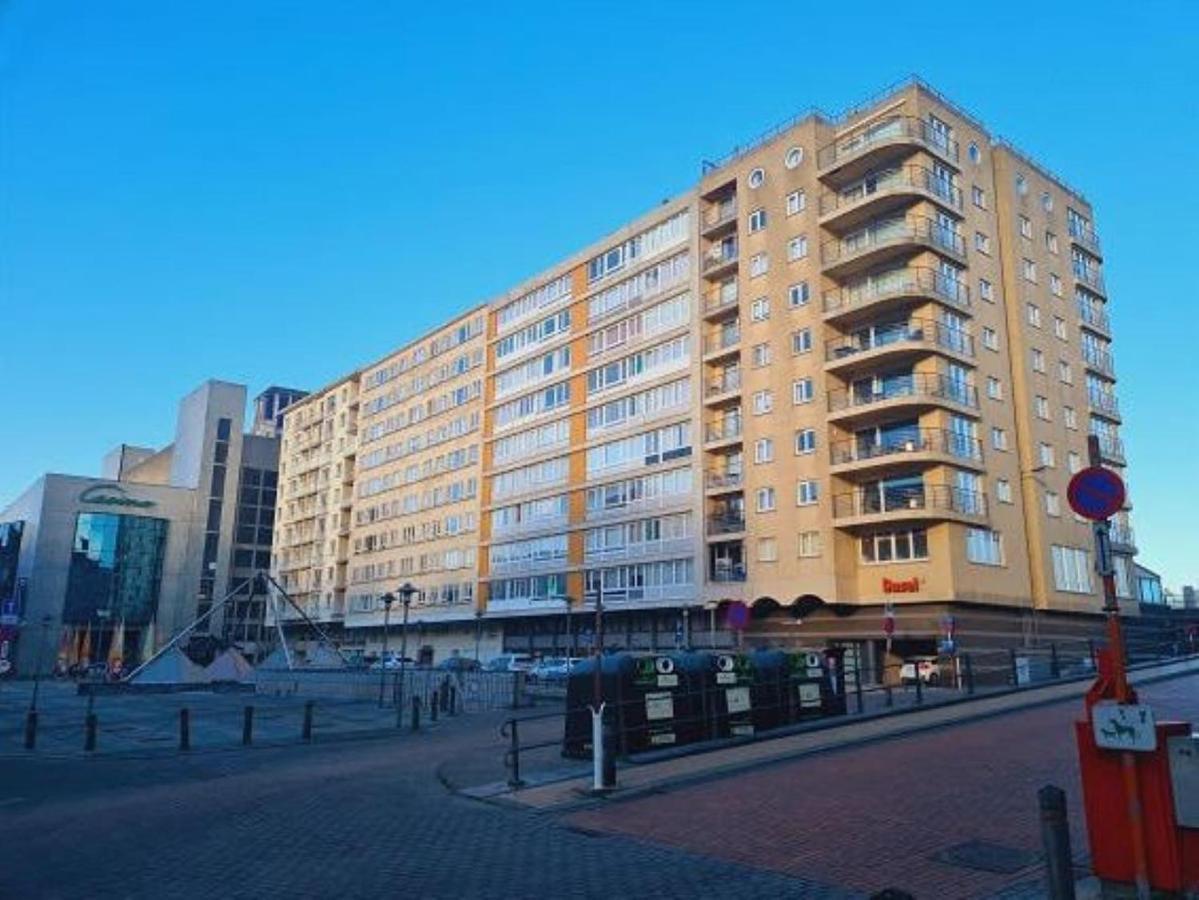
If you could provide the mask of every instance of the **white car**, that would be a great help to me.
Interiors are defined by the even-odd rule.
[[[936,657],[916,657],[903,663],[900,672],[901,684],[915,683],[918,671],[920,681],[927,685],[934,685],[940,682],[940,670],[939,663]]]
[[[485,671],[492,672],[528,672],[534,665],[533,657],[526,654],[503,654],[488,661],[485,667]]]

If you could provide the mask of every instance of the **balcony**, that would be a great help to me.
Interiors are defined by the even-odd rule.
[[[972,359],[975,355],[974,338],[963,329],[950,327],[933,320],[913,319],[907,322],[863,329],[851,335],[826,343],[826,370],[830,371],[864,367],[882,360],[892,361],[903,356],[938,351],[960,358]]]
[[[723,328],[716,332],[705,337],[703,348],[705,360],[717,358],[724,355],[738,351],[741,340],[741,331],[738,322],[735,326]]]
[[[958,143],[934,128],[925,120],[908,116],[894,116],[853,130],[817,151],[817,167],[821,178],[835,177],[845,179],[851,178],[885,158],[912,147],[922,147],[956,166],[959,158]]]
[[[936,373],[916,373],[877,380],[868,385],[856,385],[849,388],[830,391],[828,395],[829,418],[842,420],[872,416],[898,408],[913,407],[917,408],[941,406],[957,410],[976,411],[979,407],[977,388],[972,384],[960,382]]]
[[[733,564],[728,566],[714,568],[711,573],[708,580],[712,583],[744,583],[747,579],[747,572],[744,564]]]
[[[1089,303],[1078,302],[1078,310],[1080,319],[1084,326],[1110,336],[1110,322],[1106,312],[1096,308]]]
[[[726,418],[721,422],[707,424],[705,431],[705,443],[709,445],[740,440],[742,433],[742,420],[740,416]]]
[[[1100,294],[1106,295],[1106,291],[1103,277],[1101,272],[1097,266],[1074,266],[1073,273],[1077,281]]]
[[[736,369],[726,371],[716,378],[709,381],[705,386],[705,403],[714,403],[736,398],[741,388],[742,382],[741,370]]]
[[[908,267],[835,290],[825,292],[823,300],[825,321],[875,314],[879,305],[896,300],[933,300],[963,311],[969,311],[971,304],[969,288],[963,283],[936,270],[924,267]]]
[[[898,466],[909,466],[915,463],[947,463],[974,468],[982,468],[983,456],[981,441],[943,429],[920,428],[912,432],[883,437],[879,441],[858,439],[838,441],[830,445],[830,463],[834,472],[871,471]]]
[[[963,239],[952,229],[922,215],[905,218],[877,221],[841,239],[824,242],[821,248],[821,262],[827,274],[836,277],[844,277],[877,265],[904,254],[925,247],[946,255],[964,264],[966,259],[966,248]]]
[[[1109,537],[1113,549],[1123,550],[1127,552],[1136,553],[1135,537],[1133,529],[1129,526],[1121,524],[1117,522],[1112,522],[1110,526]]]
[[[1101,257],[1102,253],[1099,239],[1093,228],[1086,227],[1072,220],[1068,226],[1070,241],[1081,248]]]
[[[667,555],[678,555],[689,554],[693,548],[692,538],[688,537],[653,541],[646,541],[623,545],[598,548],[584,548],[584,562],[608,564],[614,562],[631,561]]]
[[[705,490],[710,493],[717,493],[737,491],[743,489],[744,477],[742,471],[726,471],[708,471],[705,476]]]
[[[1086,366],[1096,372],[1114,378],[1114,365],[1111,353],[1104,350],[1092,348],[1083,343],[1082,348],[1082,355]]]
[[[719,289],[708,292],[705,296],[703,310],[705,318],[715,318],[736,311],[739,298],[739,291],[736,281],[719,286]]]
[[[735,241],[726,241],[710,246],[703,257],[702,272],[705,277],[712,279],[721,277],[731,272],[736,268],[739,257],[738,247]]]
[[[1101,461],[1119,465],[1125,465],[1126,461],[1123,444],[1118,438],[1104,435],[1098,435],[1098,442]]]
[[[977,521],[987,516],[986,497],[982,493],[964,490],[947,485],[907,485],[890,488],[884,485],[837,495],[833,497],[833,517],[836,524],[843,527],[891,521],[945,519]]]
[[[712,238],[724,233],[735,229],[738,212],[738,206],[734,198],[710,206],[701,219],[700,232],[703,237]]]
[[[746,522],[744,515],[726,514],[718,514],[707,517],[706,531],[709,536],[736,534],[745,532]]]
[[[1088,390],[1088,403],[1092,411],[1111,418],[1120,418],[1118,402],[1115,393],[1093,390]]]
[[[823,192],[819,201],[820,223],[827,226],[836,225],[840,228],[849,228],[866,219],[902,205],[917,197],[925,197],[952,210],[960,211],[962,207],[961,191],[945,178],[922,166],[908,166],[870,175],[838,191]]]

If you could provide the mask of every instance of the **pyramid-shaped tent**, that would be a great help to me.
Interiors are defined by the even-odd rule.
[[[211,681],[232,681],[241,682],[251,680],[254,673],[254,667],[235,649],[229,648],[219,655],[204,670],[204,677]]]
[[[306,667],[326,669],[346,667],[346,662],[342,656],[324,642],[314,645],[308,650],[306,661]]]
[[[175,646],[164,653],[140,671],[132,681],[141,684],[161,684],[202,683],[208,680],[203,669],[192,662],[182,650]]]

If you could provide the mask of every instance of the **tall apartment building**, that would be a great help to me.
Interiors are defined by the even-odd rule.
[[[406,579],[436,595],[417,615],[423,629],[444,623],[442,647],[467,651],[483,625],[510,650],[585,644],[588,612],[602,595],[610,641],[631,648],[673,645],[684,628],[694,641],[728,641],[718,610],[728,600],[752,605],[751,640],[792,642],[879,639],[884,604],[897,607],[902,650],[929,651],[947,627],[962,641],[1093,627],[1100,604],[1090,559],[1091,529],[1066,507],[1066,482],[1086,460],[1088,434],[1099,435],[1105,464],[1124,467],[1100,248],[1087,199],[932,90],[915,81],[841,117],[809,114],[705,169],[696,187],[517,288],[337,386],[361,392],[360,418],[378,420],[368,468],[365,423],[354,468],[346,630],[361,612],[367,653],[380,624],[376,596]],[[1131,600],[1133,540],[1126,510],[1114,527],[1120,597]],[[285,415],[285,446],[301,428],[308,399]],[[448,369],[453,352],[433,352],[457,335],[463,369]],[[279,538],[291,527],[289,494],[280,508]]]

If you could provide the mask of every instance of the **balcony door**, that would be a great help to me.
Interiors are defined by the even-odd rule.
[[[977,455],[975,449],[977,445],[977,423],[962,416],[954,415],[950,417],[949,442],[949,452],[956,456],[964,458],[973,458]]]

